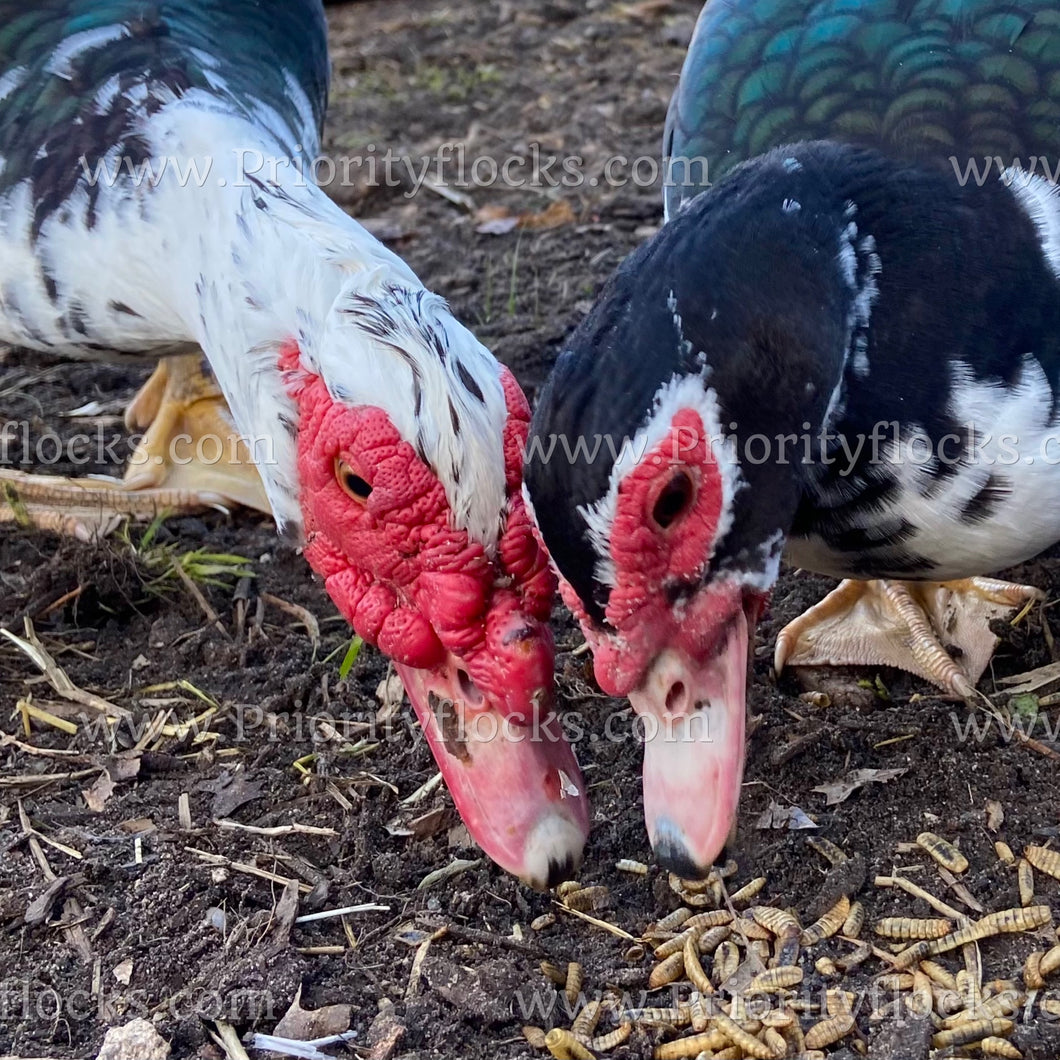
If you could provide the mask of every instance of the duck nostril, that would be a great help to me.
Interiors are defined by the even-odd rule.
[[[687,705],[688,693],[685,684],[680,681],[676,681],[671,687],[666,696],[665,705],[667,711],[673,713],[680,713]]]
[[[481,703],[483,699],[483,695],[472,680],[469,674],[461,667],[457,672],[457,678],[460,691],[462,696],[468,703],[475,704]]]

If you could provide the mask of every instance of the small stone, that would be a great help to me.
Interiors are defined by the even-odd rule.
[[[153,1025],[145,1019],[138,1018],[123,1026],[109,1029],[96,1060],[168,1060],[171,1051],[170,1046],[160,1035]]]

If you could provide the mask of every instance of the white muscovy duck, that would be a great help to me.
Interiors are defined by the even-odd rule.
[[[547,622],[554,588],[545,555],[535,542],[520,492],[521,460],[530,411],[515,380],[402,262],[300,175],[297,163],[317,154],[328,77],[326,25],[320,0],[42,0],[33,4],[2,0],[0,18],[0,339],[34,350],[80,358],[164,358],[131,407],[130,419],[148,430],[125,483],[89,483],[0,471],[8,512],[44,525],[91,530],[105,514],[239,501],[272,510],[280,526],[303,533],[306,557],[355,631],[393,658],[456,804],[472,834],[492,859],[539,888],[554,883],[577,865],[587,831],[587,805],[577,764],[552,711],[553,647]],[[202,350],[217,385],[199,371]]]
[[[743,770],[748,647],[784,553],[794,564],[849,580],[779,636],[775,663],[901,666],[968,698],[996,643],[984,618],[1036,597],[1035,589],[978,577],[1031,557],[1060,539],[1060,191],[1060,14],[1054,0],[711,0],[702,11],[669,112],[666,154],[673,159],[664,227],[621,266],[560,357],[534,414],[525,473],[527,490],[568,601],[592,646],[598,683],[647,717],[643,797],[650,838],[660,859],[682,875],[701,875],[724,846],[734,820]]]

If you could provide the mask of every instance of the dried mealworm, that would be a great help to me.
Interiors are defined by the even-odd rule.
[[[815,961],[815,970],[821,975],[827,977],[835,976],[839,974],[838,969],[832,959],[823,955]]]
[[[522,1032],[526,1040],[532,1048],[539,1049],[546,1049],[546,1032],[537,1026],[522,1026]]]
[[[934,993],[932,989],[932,981],[924,971],[918,969],[913,973],[912,998],[913,1013],[923,1018],[928,1016],[934,1011]]]
[[[707,1005],[706,996],[697,991],[693,993],[690,1005],[691,1011],[691,1024],[694,1031],[700,1033],[706,1030],[710,1021],[710,1013]]]
[[[753,900],[763,889],[767,882],[767,878],[763,876],[754,879],[750,881],[731,894],[729,897],[730,904],[737,905]]]
[[[852,1012],[854,1003],[856,999],[856,994],[836,988],[828,988],[825,993],[827,1015],[834,1016]]]
[[[547,1049],[556,1060],[595,1060],[589,1049],[576,1038],[571,1031],[556,1027],[545,1035],[545,1044]]]
[[[542,961],[539,966],[543,975],[558,986],[565,986],[567,981],[567,972],[551,962],[546,961]]]
[[[625,1010],[622,1014],[623,1019],[638,1024],[646,1024],[654,1026],[670,1028],[678,1028],[688,1025],[691,1021],[691,1004],[683,1003],[675,1008],[637,1008]]]
[[[1028,989],[1033,990],[1044,989],[1045,981],[1041,973],[1040,966],[1044,951],[1037,950],[1028,955],[1023,970],[1023,980]]]
[[[970,1020],[953,1027],[938,1032],[932,1036],[932,1045],[938,1049],[969,1044],[991,1036],[1005,1036],[1011,1033],[1014,1027],[1013,1021],[1005,1019],[987,1019],[983,1020]]]
[[[966,1009],[973,1010],[978,1008],[982,1000],[979,984],[975,976],[965,969],[961,969],[956,974],[955,979],[958,991],[964,1003]]]
[[[731,929],[729,925],[720,925],[716,927],[707,929],[698,939],[698,947],[701,954],[712,954],[722,942],[730,937]]]
[[[732,932],[749,940],[761,940],[772,941],[774,935],[768,928],[747,917],[739,917],[730,924]]]
[[[877,977],[874,982],[879,989],[890,991],[904,991],[913,989],[915,976],[910,973],[885,973]]]
[[[978,1045],[979,1051],[983,1057],[1002,1058],[1002,1060],[1023,1060],[1023,1055],[1015,1045],[1003,1038],[991,1036],[980,1041]]]
[[[801,932],[800,942],[803,947],[809,947],[837,933],[843,926],[850,912],[851,906],[849,898],[843,894],[836,903],[812,924]]]
[[[583,983],[583,968],[578,962],[568,962],[564,986],[565,997],[570,1006],[574,1006],[581,994]]]
[[[956,873],[964,873],[968,867],[967,858],[951,843],[932,832],[926,831],[918,835],[916,842],[923,849],[939,864],[950,871]]]
[[[756,906],[749,909],[752,919],[776,936],[800,935],[801,928],[797,919],[793,914],[786,910],[767,906]]]
[[[682,950],[670,955],[652,969],[648,983],[648,990],[655,990],[679,980],[684,974],[684,954]]]
[[[555,924],[555,914],[548,912],[532,920],[530,924],[530,928],[535,931],[540,931]]]
[[[610,894],[607,886],[597,885],[580,888],[566,895],[563,899],[563,903],[566,908],[572,909],[582,912],[590,912],[600,910],[608,904]]]
[[[1056,945],[1043,954],[1040,964],[1040,972],[1042,976],[1050,976],[1060,968],[1060,945]]]
[[[1010,846],[1006,843],[1002,841],[995,841],[994,848],[996,853],[1000,861],[1010,866],[1016,862],[1015,856]]]
[[[782,1029],[789,1027],[795,1019],[793,1013],[787,1009],[772,1009],[761,1015],[761,1021],[764,1026]]]
[[[631,859],[619,859],[615,866],[617,871],[625,872],[637,875],[646,875],[649,869],[648,865],[642,862]]]
[[[685,931],[658,945],[653,952],[656,960],[663,960],[678,952],[683,951],[686,941],[690,938],[696,941],[699,933],[698,929],[693,928]]]
[[[976,922],[965,925],[955,932],[941,938],[918,942],[897,955],[894,960],[896,970],[905,970],[924,958],[952,950],[971,942],[979,941],[998,934],[1034,931],[1051,921],[1051,909],[1047,906],[1033,906],[1024,908],[1011,908],[987,915]]]
[[[831,1017],[816,1024],[806,1032],[804,1038],[807,1049],[814,1049],[823,1048],[840,1040],[853,1030],[855,1023],[855,1017],[848,1011]]]
[[[582,884],[574,880],[567,880],[560,883],[555,890],[556,896],[562,900],[568,895],[582,889]]]
[[[782,1033],[789,1044],[789,1052],[803,1053],[806,1049],[803,1030],[801,1024],[790,1003],[784,1011],[790,1012],[793,1020],[785,1027],[781,1028]]]
[[[653,1053],[654,1060],[684,1060],[684,1058],[695,1057],[702,1052],[711,1053],[723,1046],[727,1039],[716,1030],[669,1042],[656,1046]]]
[[[841,934],[846,937],[855,939],[859,937],[864,924],[865,914],[864,908],[861,902],[856,901],[851,904],[850,911],[842,927]]]
[[[1005,992],[1014,993],[1020,993],[1022,989],[1021,985],[1014,980],[1010,979],[995,979],[986,983],[983,988],[984,996],[988,998]]]
[[[834,866],[841,864],[850,858],[835,844],[826,838],[817,836],[811,836],[806,841],[807,845],[823,856]]]
[[[760,1040],[770,1052],[771,1056],[775,1058],[783,1058],[787,1052],[787,1043],[781,1034],[776,1030],[770,1027],[765,1027],[762,1032]]]
[[[872,948],[868,943],[860,942],[851,953],[846,956],[835,961],[836,966],[842,974],[847,974],[866,960],[872,955]]]
[[[735,944],[729,939],[719,944],[714,954],[711,977],[714,983],[719,986],[727,981],[737,970],[740,960],[739,952]]]
[[[584,1041],[592,1036],[600,1019],[602,1005],[599,1000],[594,999],[587,1002],[575,1018],[570,1029],[572,1034],[577,1038]]]
[[[746,990],[748,996],[759,994],[773,993],[797,985],[803,981],[803,971],[800,967],[785,966],[771,969],[760,973],[752,978]]]
[[[1024,857],[1035,869],[1060,880],[1060,851],[1038,846],[1027,846],[1024,850]]]
[[[630,1036],[632,1029],[632,1024],[628,1022],[623,1022],[615,1029],[607,1034],[598,1036],[592,1039],[591,1046],[594,1052],[603,1053],[611,1051],[626,1042]]]
[[[661,919],[652,927],[655,932],[676,931],[693,915],[691,909],[684,907],[680,907]]]
[[[954,932],[953,922],[944,918],[885,917],[874,926],[875,933],[881,936],[898,940],[931,939],[941,938]]]
[[[732,924],[734,920],[733,914],[727,910],[713,910],[715,911],[704,912],[691,916],[683,923],[684,930],[704,930]]]
[[[956,992],[957,988],[955,976],[936,962],[925,960],[920,963],[919,968],[925,974],[934,982],[947,989]]]
[[[1032,866],[1024,857],[1017,862],[1017,879],[1021,906],[1027,907],[1034,904],[1034,879]]]
[[[1012,990],[997,994],[984,1001],[974,1010],[965,1009],[945,1018],[942,1025],[946,1029],[975,1019],[983,1020],[1008,1017],[1013,1015],[1019,1011],[1026,995],[1020,990]]]
[[[976,925],[988,932],[987,938],[991,934],[1027,932],[1043,927],[1051,921],[1052,915],[1050,906],[1040,905],[1022,908],[1012,908],[989,914],[978,921]]]
[[[757,1060],[773,1060],[773,1052],[761,1042],[732,1019],[722,1013],[716,1013],[714,1017],[715,1027],[725,1035],[732,1044],[739,1047],[748,1056],[753,1057]]]
[[[685,975],[700,994],[713,994],[713,987],[708,976],[704,970],[700,961],[697,939],[694,934],[690,934],[687,938],[683,952],[683,967]]]

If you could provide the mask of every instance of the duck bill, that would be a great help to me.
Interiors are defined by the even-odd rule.
[[[543,705],[551,690],[542,688],[530,695],[524,722],[466,685],[458,659],[451,654],[441,666],[426,671],[395,664],[456,807],[473,838],[491,859],[535,889],[543,890],[571,877],[578,867],[589,827],[588,801],[581,772],[558,715]]]
[[[655,658],[640,686],[628,695],[632,705],[643,720],[644,734],[643,792],[646,827],[656,856],[663,865],[683,878],[703,878],[725,847],[735,823],[743,774],[749,633],[754,621],[739,607],[711,642],[714,649],[705,660],[697,660],[680,648],[668,647]]]

